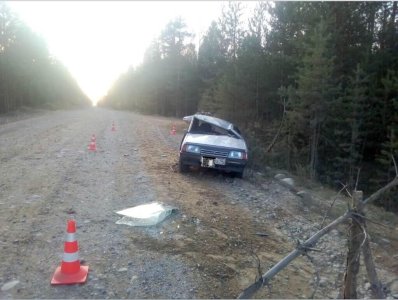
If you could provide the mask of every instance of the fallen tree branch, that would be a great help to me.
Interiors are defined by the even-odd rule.
[[[359,248],[362,249],[362,248],[367,240],[368,240],[368,235],[366,230],[363,225],[362,227],[361,220],[362,222],[361,218],[355,217],[353,214],[352,218],[357,224],[361,229],[362,231],[363,236],[364,236]],[[359,252],[357,255],[359,256]]]
[[[311,263],[313,265],[315,272],[316,281],[314,285],[314,290],[312,294],[309,298],[314,299],[316,293],[319,287],[320,281],[319,269],[318,269],[316,264],[315,263],[314,259],[307,253],[305,253],[305,255]]]
[[[268,285],[270,280],[277,274],[286,267],[289,263],[295,259],[300,255],[306,252],[309,248],[313,247],[320,238],[336,227],[340,224],[344,222],[349,218],[352,218],[354,212],[350,208],[345,214],[336,219],[328,225],[316,233],[302,244],[298,246],[295,250],[291,251],[287,256],[277,263],[257,280],[251,285],[244,290],[237,298],[242,299],[251,298],[263,285]],[[380,197],[383,194],[398,185],[398,173],[395,178],[385,186],[381,188],[366,199],[362,201],[358,201],[356,209],[360,212],[365,205],[374,201]],[[365,240],[364,247],[366,247],[367,238]],[[277,181],[285,183],[280,180]],[[348,293],[343,293],[346,295]],[[290,185],[291,192],[292,190]]]
[[[352,199],[352,196],[347,187],[348,187],[348,184],[345,184],[339,180],[340,181],[338,181],[346,192],[350,199],[351,197]]]
[[[398,186],[398,174],[394,179],[385,186],[381,188],[366,199],[362,202],[363,204],[364,205],[365,205],[374,201],[378,199],[381,195],[390,190],[396,186]]]
[[[335,203],[338,198],[343,191],[344,190],[345,190],[347,186],[345,184],[342,188],[337,194],[334,198],[330,206],[326,212],[323,219],[321,224],[320,227],[321,228],[322,228],[326,220],[326,218],[327,218]]]
[[[383,226],[381,227],[387,228],[391,230],[394,230],[394,227],[389,226],[375,221],[363,215],[358,213],[352,212],[353,217],[354,216],[357,216],[362,218],[367,221],[376,225]]]
[[[397,164],[393,155],[391,153],[392,160],[395,168],[396,176],[397,178],[398,176],[398,169]]]
[[[260,260],[258,256],[254,250],[253,245],[251,242],[250,252],[251,256],[255,259],[256,263],[257,272],[256,279],[261,277],[262,275],[261,261]]]
[[[340,224],[344,222],[351,217],[351,212],[347,210],[347,212],[316,233],[308,239],[302,244],[299,245],[296,249],[292,251],[283,259],[276,264],[269,270],[260,278],[255,282],[244,290],[238,297],[240,299],[244,299],[251,298],[262,286],[266,284],[277,274],[286,267],[289,263],[302,254],[306,252],[309,248],[313,247],[320,238],[336,227]]]
[[[366,239],[362,249],[364,263],[367,271],[369,282],[371,283],[371,287],[372,295],[374,299],[383,299],[386,297],[385,296],[382,285],[378,277],[374,263],[372,255],[370,246],[369,239]]]

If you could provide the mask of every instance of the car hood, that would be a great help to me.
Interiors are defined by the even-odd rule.
[[[224,135],[215,135],[195,134],[191,134],[189,133],[185,136],[184,143],[190,143],[200,145],[205,145],[219,147],[224,147],[244,150],[247,151],[247,147],[245,142],[243,139],[239,139],[231,137]]]

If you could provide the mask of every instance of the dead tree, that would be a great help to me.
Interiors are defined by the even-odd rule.
[[[282,270],[297,257],[313,249],[318,240],[333,229],[350,219],[355,226],[351,226],[351,234],[352,238],[349,239],[349,251],[347,259],[347,270],[345,275],[344,284],[343,295],[350,298],[356,298],[356,277],[359,267],[359,256],[362,249],[364,255],[365,263],[374,298],[383,298],[384,294],[374,266],[367,235],[365,219],[363,212],[363,207],[367,204],[372,202],[377,199],[383,194],[398,185],[398,174],[392,181],[363,201],[362,200],[362,193],[355,193],[351,208],[343,215],[336,219],[328,225],[317,232],[302,244],[298,244],[296,248],[275,265],[252,284],[242,291],[238,298],[241,299],[251,298],[261,287],[268,284],[272,278]],[[358,242],[357,237],[362,237],[362,241]]]
[[[365,231],[364,234],[362,230],[363,226],[363,219],[358,217],[355,215],[351,215],[350,222],[351,222],[350,231],[348,242],[348,252],[346,260],[346,271],[344,276],[343,295],[344,299],[357,299],[357,275],[359,271],[360,263],[360,256],[362,239],[362,235],[365,235],[364,239],[367,239]],[[362,192],[357,191],[353,194],[351,206],[351,212],[358,213],[362,214]]]
[[[357,298],[357,288],[356,284],[358,271],[360,266],[360,255],[362,250],[364,257],[364,261],[368,276],[369,281],[371,284],[371,289],[373,298],[380,299],[385,297],[381,282],[379,281],[372,256],[370,247],[368,234],[366,230],[366,221],[363,209],[364,203],[362,199],[364,195],[359,191],[355,191],[352,198],[351,209],[352,212],[350,234],[348,244],[348,250],[346,266],[346,270],[344,278],[343,291],[343,298],[348,299],[352,299]]]

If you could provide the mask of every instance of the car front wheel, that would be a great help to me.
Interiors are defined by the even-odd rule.
[[[239,171],[241,172],[234,172],[235,177],[238,178],[243,178],[243,171]]]
[[[189,168],[189,166],[185,164],[184,163],[180,158],[179,163],[179,169],[180,173],[184,173],[188,172]]]

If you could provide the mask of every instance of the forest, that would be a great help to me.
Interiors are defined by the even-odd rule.
[[[344,185],[370,193],[393,179],[396,173],[394,158],[398,161],[398,67],[397,2],[258,2],[255,9],[247,15],[244,2],[231,1],[224,4],[218,20],[214,20],[200,39],[198,49],[193,41],[194,33],[188,31],[185,21],[179,17],[170,21],[148,47],[142,65],[130,69],[120,77],[98,105],[116,109],[137,111],[142,113],[178,117],[204,110],[241,126],[250,148],[250,162],[253,169],[262,170],[265,165],[290,171],[295,174],[339,189]],[[388,210],[398,211],[397,188],[377,202]]]
[[[74,79],[64,65],[51,55],[43,38],[38,35],[12,12],[5,2],[0,2],[0,113],[6,113],[26,108],[32,108],[55,109],[85,107],[90,106],[91,102],[82,91]]]

